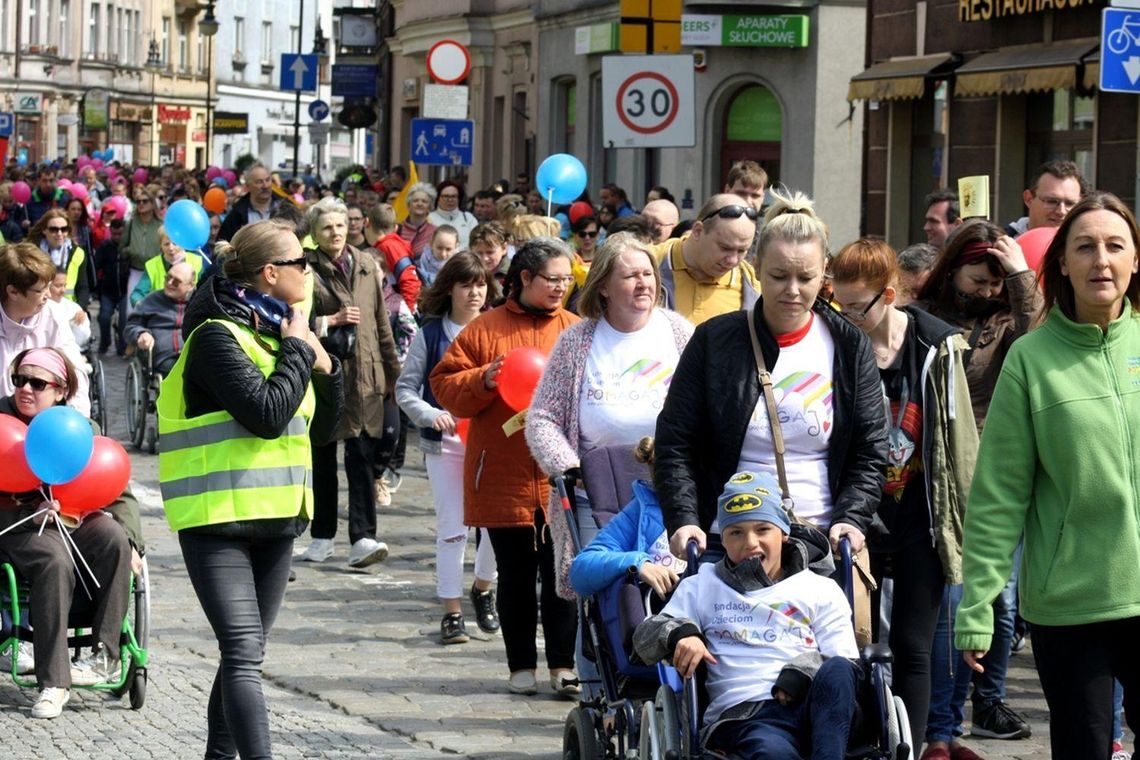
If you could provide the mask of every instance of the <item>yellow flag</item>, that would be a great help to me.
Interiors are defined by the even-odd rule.
[[[407,194],[411,186],[419,182],[419,180],[414,161],[408,161],[409,168],[407,181],[392,204],[395,212],[397,223],[402,223],[408,215],[407,198]]]

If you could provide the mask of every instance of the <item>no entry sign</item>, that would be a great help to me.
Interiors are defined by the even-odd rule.
[[[426,65],[429,74],[435,82],[445,85],[453,85],[463,81],[470,72],[471,64],[470,53],[466,47],[457,41],[450,39],[445,39],[436,43],[431,47],[426,56]]]
[[[603,138],[608,148],[689,147],[695,146],[695,111],[693,62],[691,55],[653,55],[649,56],[611,56],[603,58]]]

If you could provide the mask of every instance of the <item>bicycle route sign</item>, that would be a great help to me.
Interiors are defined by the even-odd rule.
[[[1099,89],[1103,91],[1129,93],[1140,93],[1140,8],[1111,7],[1103,9]]]
[[[695,145],[695,109],[693,60],[691,55],[626,55],[603,57],[602,97],[603,101],[603,138],[607,148],[691,147]]]

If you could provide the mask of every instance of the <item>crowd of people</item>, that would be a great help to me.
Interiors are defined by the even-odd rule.
[[[789,756],[841,757],[851,712],[816,702],[820,689],[847,695],[857,674],[854,633],[832,581],[809,580],[845,539],[879,580],[872,636],[891,646],[893,690],[905,701],[922,760],[979,758],[961,738],[972,685],[971,733],[1011,741],[1029,736],[1029,723],[1004,700],[1009,659],[1030,641],[1046,699],[1054,757],[1123,758],[1121,715],[1140,693],[1129,643],[1140,613],[1140,528],[1132,424],[1140,420],[1140,292],[1137,221],[1116,197],[1089,189],[1074,164],[1057,160],[1039,167],[1024,193],[1027,215],[1006,225],[960,215],[956,193],[940,188],[926,198],[922,241],[897,252],[882,240],[833,241],[822,210],[800,192],[772,189],[763,167],[743,160],[687,219],[666,187],[652,187],[640,209],[616,184],[550,209],[525,174],[472,193],[459,179],[411,182],[401,166],[380,177],[362,168],[330,188],[308,176],[286,183],[256,161],[232,185],[222,173],[72,164],[10,169],[0,188],[0,412],[24,420],[57,403],[87,411],[86,353],[149,351],[165,380],[159,398],[161,487],[191,581],[220,645],[221,661],[208,708],[209,753],[269,756],[269,733],[259,682],[261,657],[294,562],[326,562],[337,555],[339,441],[348,485],[348,566],[362,569],[389,555],[378,513],[399,490],[409,437],[423,453],[435,515],[440,644],[468,642],[464,595],[478,628],[504,639],[507,690],[524,696],[539,692],[537,634],[541,623],[550,689],[572,700],[597,686],[596,666],[584,653],[575,596],[595,593],[631,567],[650,589],[674,599],[639,629],[634,644],[645,661],[668,659],[684,673],[709,667],[708,747],[776,746]],[[653,479],[636,483],[634,502],[603,530],[582,487],[574,493],[580,555],[548,477],[576,471],[587,451],[616,446],[640,450]],[[817,621],[784,621],[812,646],[748,652],[759,668],[743,686],[740,652],[717,642],[711,600],[762,599],[769,606],[818,611]],[[40,627],[26,665],[42,687],[34,717],[60,715],[70,689],[116,667],[109,638],[92,659],[67,666],[56,622]],[[68,600],[52,532],[0,534],[0,553],[29,575],[38,603],[56,611]],[[144,551],[129,490],[96,525],[115,548],[102,571],[113,580]],[[507,355],[529,347],[547,356],[544,372],[523,412],[500,392]],[[165,209],[182,198],[210,208],[210,237],[197,250],[184,250],[163,226]],[[825,657],[814,684],[792,693],[781,668],[802,653]],[[678,574],[689,541],[698,546],[702,568],[690,582]],[[1017,237],[1037,228],[1056,229],[1046,249],[1023,248]],[[256,484],[229,475],[238,461],[256,463]],[[463,578],[471,527],[476,531],[471,586]],[[9,495],[25,511],[43,500],[34,493]],[[119,613],[120,600],[111,594],[99,630]]]

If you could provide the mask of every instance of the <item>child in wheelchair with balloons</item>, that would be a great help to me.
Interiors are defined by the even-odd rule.
[[[75,395],[77,375],[74,365],[56,348],[35,348],[19,353],[9,369],[16,392],[0,401],[0,460],[6,464],[0,474],[0,561],[9,564],[26,585],[27,607],[33,611],[33,668],[41,692],[30,713],[35,718],[57,718],[70,698],[71,686],[93,686],[121,680],[120,636],[130,597],[131,573],[141,571],[143,547],[138,504],[127,488],[130,474],[130,460],[119,443],[94,433],[94,424],[66,404]],[[10,613],[6,597],[2,636],[11,656],[13,676],[29,672],[28,663],[18,667],[19,648],[27,658],[23,612]],[[76,609],[89,610],[93,654],[73,664],[69,658],[68,623]]]

